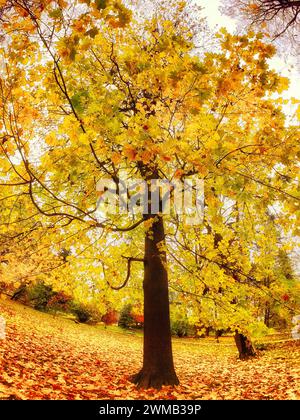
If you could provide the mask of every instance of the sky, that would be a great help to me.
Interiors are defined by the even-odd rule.
[[[217,26],[220,27],[224,26],[229,30],[233,31],[236,29],[236,25],[234,19],[230,18],[227,16],[222,15],[219,10],[219,5],[220,7],[221,1],[219,0],[195,0],[197,4],[201,5],[204,9],[204,13],[207,17],[208,22],[211,27]]]
[[[286,98],[295,97],[300,98],[300,75],[299,68],[295,64],[295,59],[290,59],[287,64],[280,56],[275,56],[270,62],[271,67],[272,67],[279,73],[283,76],[290,78],[290,86],[288,90],[282,96]],[[237,29],[237,25],[235,20],[227,16],[221,14],[219,10],[219,6],[221,5],[221,0],[194,0],[203,7],[203,13],[207,18],[209,26],[213,29],[224,27],[229,31],[234,33]]]

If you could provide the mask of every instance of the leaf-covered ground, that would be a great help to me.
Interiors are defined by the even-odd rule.
[[[273,345],[266,351],[261,352],[257,358],[247,362],[237,360],[236,350],[231,338],[221,338],[218,344],[214,339],[180,339],[174,340],[174,352],[175,362],[181,385],[174,388],[166,387],[159,392],[154,390],[138,391],[128,380],[128,376],[140,368],[142,353],[142,337],[98,327],[76,324],[70,320],[41,313],[11,302],[0,302],[0,314],[7,320],[7,335],[5,340],[0,340],[0,399],[300,399],[300,345],[295,342],[280,342]]]

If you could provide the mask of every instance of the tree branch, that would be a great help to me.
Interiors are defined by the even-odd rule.
[[[131,272],[131,262],[135,261],[140,262],[144,262],[145,260],[140,258],[130,257],[124,257],[123,255],[123,258],[127,259],[127,273],[126,278],[122,285],[118,286],[113,286],[106,278],[106,281],[110,288],[114,290],[120,290],[126,286],[130,278]],[[104,267],[103,265],[103,269],[104,271]]]

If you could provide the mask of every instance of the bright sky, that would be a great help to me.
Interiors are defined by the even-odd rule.
[[[228,30],[233,31],[235,30],[236,26],[234,20],[226,16],[222,16],[219,10],[219,5],[220,7],[221,1],[219,0],[195,0],[196,3],[200,5],[204,8],[204,13],[207,17],[208,21],[209,24],[212,28],[216,26],[220,27],[225,26]]]
[[[204,13],[207,17],[208,22],[211,27],[216,29],[222,27],[226,27],[230,32],[234,32],[237,26],[234,19],[226,16],[222,15],[219,9],[220,3],[221,5],[221,0],[194,0],[204,8]],[[284,93],[284,97],[288,98],[292,96],[300,98],[300,74],[296,66],[293,67],[295,60],[291,59],[290,63],[288,64],[282,59],[276,55],[270,62],[273,68],[283,76],[290,78],[290,87],[288,91]]]

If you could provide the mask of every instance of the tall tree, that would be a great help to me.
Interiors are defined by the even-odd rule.
[[[273,48],[262,43],[259,37],[233,37],[223,31],[219,36],[219,53],[210,53],[196,48],[195,40],[200,32],[184,2],[174,0],[171,5],[160,6],[150,18],[131,17],[131,11],[118,2],[92,0],[74,1],[34,2],[20,0],[8,2],[2,9],[2,32],[5,42],[1,49],[2,69],[1,89],[2,151],[1,163],[5,168],[1,176],[7,184],[21,190],[43,219],[61,229],[62,234],[75,230],[90,239],[100,231],[102,248],[109,247],[111,265],[115,250],[107,245],[113,237],[121,250],[129,242],[132,253],[122,255],[127,262],[127,274],[121,285],[111,285],[118,290],[129,282],[132,268],[142,263],[145,313],[144,355],[143,368],[132,380],[140,387],[178,384],[173,362],[170,331],[166,237],[168,218],[161,213],[163,197],[159,198],[160,210],[138,215],[102,214],[95,205],[103,191],[97,191],[97,182],[109,178],[117,190],[131,178],[149,183],[152,179],[183,180],[194,175],[207,179],[213,174],[228,179],[227,190],[238,191],[241,180],[248,179],[252,191],[259,185],[262,194],[276,194],[293,202],[299,200],[293,185],[287,185],[279,178],[269,178],[270,172],[275,165],[294,156],[294,134],[286,129],[283,115],[279,107],[269,98],[272,93],[285,88],[287,81],[268,68],[267,61],[273,54]],[[216,229],[221,223],[217,216],[212,221]],[[95,248],[95,261],[102,249]]]

